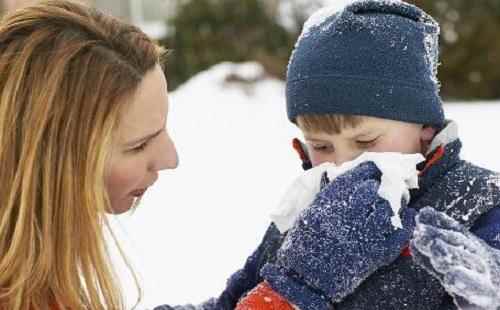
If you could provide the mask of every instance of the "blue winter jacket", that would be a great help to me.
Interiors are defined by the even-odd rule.
[[[429,206],[446,213],[470,228],[473,233],[495,248],[500,249],[500,184],[498,175],[486,169],[480,168],[460,159],[461,141],[447,133],[440,150],[444,153],[434,164],[421,175],[419,189],[412,192],[409,206],[418,209]],[[414,263],[411,257],[400,256],[392,265],[380,269],[363,282],[354,293],[335,306],[335,310],[361,310],[365,309],[376,310],[404,309],[419,310],[435,310],[456,309],[451,298],[437,281],[422,268]],[[166,305],[155,308],[155,310],[186,310],[190,309],[215,310],[233,309],[240,298],[262,281],[259,272],[264,263],[273,261],[284,237],[272,223],[267,230],[260,245],[247,260],[243,268],[231,276],[227,283],[226,288],[218,298],[214,298],[201,305],[171,307]],[[435,157],[435,152],[428,155],[428,160]]]

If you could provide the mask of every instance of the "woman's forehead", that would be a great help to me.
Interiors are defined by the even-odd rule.
[[[145,133],[147,134],[164,126],[168,111],[168,97],[166,81],[163,73],[159,67],[148,72],[134,94],[127,108],[124,112],[120,124],[121,130],[125,132],[135,132],[139,131],[138,134]]]

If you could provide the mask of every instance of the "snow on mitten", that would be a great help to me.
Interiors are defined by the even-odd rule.
[[[464,226],[460,224],[450,217],[427,206],[418,213],[414,237],[410,244],[412,253],[415,261],[438,279],[451,296],[452,295],[457,306],[461,309],[474,309],[481,310],[500,309],[500,251],[491,247],[473,234]]]

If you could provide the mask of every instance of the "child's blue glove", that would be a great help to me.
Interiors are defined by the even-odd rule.
[[[262,269],[261,273],[274,289],[294,304],[303,309],[329,309],[332,302],[337,302],[353,292],[359,284],[380,267],[390,264],[400,255],[403,248],[408,244],[414,225],[415,210],[403,206],[401,214],[403,229],[393,228],[390,217],[394,215],[388,201],[378,195],[381,173],[373,162],[365,162],[335,179],[321,190],[310,207],[303,211],[285,239],[283,244],[277,254],[277,261],[273,264],[268,264]]]
[[[485,242],[474,235],[465,227],[443,213],[428,207],[421,210],[417,216],[417,221],[414,238],[411,242],[411,250],[415,261],[440,280],[443,286],[454,299],[457,306],[461,309],[500,309],[500,251],[488,246]]]

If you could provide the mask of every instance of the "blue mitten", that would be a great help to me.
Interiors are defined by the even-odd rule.
[[[411,249],[415,261],[436,277],[454,299],[456,305],[461,309],[500,309],[500,251],[491,247],[473,234],[465,227],[443,213],[428,207],[421,210],[417,216],[417,222],[414,237],[411,242]]]
[[[414,225],[415,210],[403,207],[401,213],[403,229],[397,229],[392,226],[390,218],[394,215],[389,202],[378,195],[381,173],[373,162],[365,162],[335,179],[321,190],[310,207],[303,211],[290,231],[277,254],[277,261],[273,264],[268,264],[262,269],[261,273],[274,289],[294,304],[303,309],[329,309],[332,302],[337,302],[353,292],[359,284],[379,268],[391,263],[401,254],[401,250],[408,244]]]

